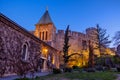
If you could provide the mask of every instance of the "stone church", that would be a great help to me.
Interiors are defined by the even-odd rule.
[[[53,47],[49,45],[46,42],[42,41],[44,40],[52,40],[52,36],[50,36],[48,35],[46,39],[45,36],[42,40],[40,39],[35,36],[25,29],[13,21],[1,13],[0,14],[0,75],[3,72],[5,74],[17,73],[18,72],[21,70],[25,71],[24,70],[23,67],[25,67],[24,63],[25,64],[28,64],[33,67],[28,69],[32,69],[34,67],[37,67],[39,71],[40,70],[44,72],[44,71],[48,71],[48,69],[52,69],[53,67],[55,68],[59,68],[59,56],[60,54],[58,50]],[[45,32],[45,34],[47,33],[49,32]],[[52,25],[51,23],[50,25]]]

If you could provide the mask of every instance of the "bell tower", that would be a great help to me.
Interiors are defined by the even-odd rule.
[[[34,35],[40,39],[41,40],[45,41],[45,42],[53,47],[55,47],[55,43],[56,33],[56,28],[49,14],[48,9],[46,9],[45,13],[43,15],[35,26],[36,26],[36,28],[34,34]]]

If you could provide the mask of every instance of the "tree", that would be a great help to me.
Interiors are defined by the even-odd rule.
[[[94,67],[94,56],[93,47],[90,41],[89,42],[89,57],[88,66],[92,68]]]
[[[108,34],[106,37],[106,29],[101,29],[103,28],[99,27],[98,23],[96,26],[96,30],[97,44],[98,45],[97,48],[99,49],[100,53],[101,56],[103,54],[102,49],[103,48],[104,48],[108,47],[111,42],[111,41],[108,40],[109,36]]]
[[[69,58],[68,55],[68,50],[70,46],[69,45],[69,38],[68,33],[69,29],[69,25],[68,24],[66,31],[65,31],[64,44],[63,50],[64,56],[63,54],[64,62],[65,67],[67,63]]]
[[[69,55],[68,52],[69,46],[70,48],[69,43],[69,38],[70,36],[68,34],[69,30],[69,26],[68,24],[66,31],[65,32],[64,41],[63,52],[64,64],[64,68],[68,67],[67,66],[68,61],[69,62],[70,57],[72,57],[74,55],[79,55],[79,56],[81,55],[77,53],[73,53]]]
[[[114,44],[114,45],[118,46],[120,43],[120,31],[117,31],[114,37],[113,36]]]

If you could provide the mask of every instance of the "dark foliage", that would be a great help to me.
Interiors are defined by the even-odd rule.
[[[65,33],[64,40],[63,53],[64,63],[64,67],[63,65],[64,69],[65,69],[70,58],[71,57],[75,55],[79,55],[79,56],[81,55],[77,53],[73,53],[69,55],[68,52],[69,46],[70,48],[69,43],[69,37],[71,36],[68,35],[69,29],[69,25],[68,25],[66,30]]]
[[[109,36],[108,34],[106,37],[106,29],[101,29],[103,28],[99,27],[98,23],[96,27],[97,27],[96,30],[97,28],[97,33],[98,45],[99,49],[101,46],[107,47],[109,44],[110,43],[112,42],[108,40]]]
[[[64,72],[72,72],[72,68],[64,68]]]
[[[97,31],[96,29],[97,33],[96,31],[97,43],[98,47],[97,47],[99,50],[101,55],[105,53],[104,52],[103,48],[104,48],[108,47],[111,42],[111,41],[108,40],[109,36],[108,34],[106,37],[106,29],[101,29],[103,28],[99,27],[98,23],[96,26]]]
[[[56,68],[53,68],[53,74],[57,74],[61,73],[61,70]]]
[[[80,69],[80,67],[76,66],[71,67],[74,69]]]
[[[69,25],[68,24],[66,31],[65,31],[64,44],[63,51],[64,55],[63,55],[65,66],[66,64],[67,63],[69,58],[68,55],[68,50],[70,46],[69,45],[69,38],[68,33],[69,29]]]
[[[94,58],[93,47],[90,41],[89,42],[89,56],[88,67],[94,68],[92,67],[94,67]]]
[[[95,66],[95,69],[98,71],[104,71],[104,70],[103,66],[99,65],[100,66]]]
[[[120,31],[117,31],[114,37],[113,36],[114,44],[114,45],[118,46],[120,43]]]
[[[31,80],[28,78],[16,78],[18,79],[13,79],[16,80]]]
[[[87,72],[95,72],[95,68],[87,68]]]
[[[114,64],[116,64],[120,65],[120,56],[116,55],[112,57],[112,60]]]
[[[119,68],[118,66],[117,71],[120,72],[120,67]]]

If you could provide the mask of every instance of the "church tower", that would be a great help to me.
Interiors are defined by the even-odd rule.
[[[43,15],[36,25],[36,29],[35,30],[34,35],[40,39],[41,40],[45,41],[45,42],[53,47],[55,47],[55,42],[56,32],[56,28],[53,22],[52,21],[52,20],[47,9],[46,9],[45,13]]]

